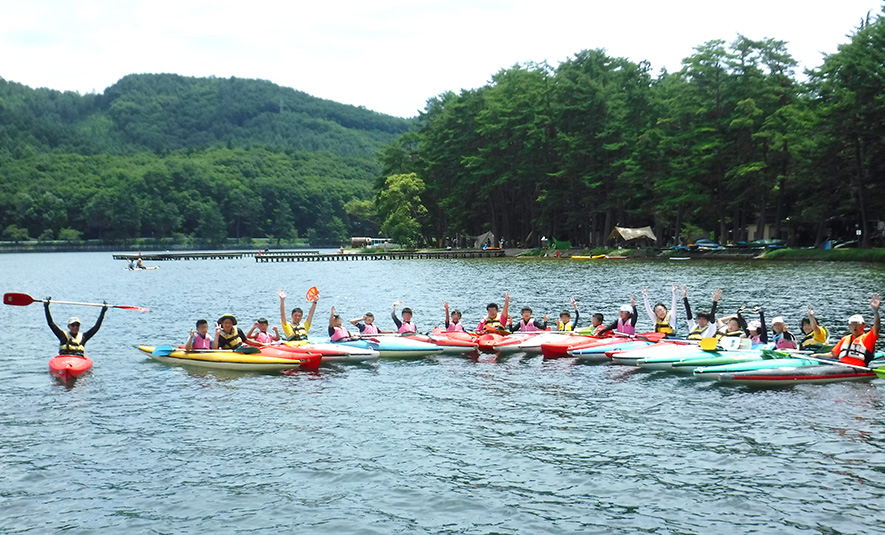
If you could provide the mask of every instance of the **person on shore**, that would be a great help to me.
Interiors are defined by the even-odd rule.
[[[677,286],[674,282],[672,285],[672,303],[670,309],[662,302],[656,303],[652,309],[648,297],[647,288],[642,289],[644,304],[648,316],[654,325],[654,332],[663,332],[669,337],[674,335],[678,329],[676,306],[677,306]]]
[[[571,303],[575,312],[575,316],[573,320],[569,311],[565,309],[560,312],[559,319],[557,323],[557,331],[575,331],[580,317],[576,301],[572,296]]]
[[[476,329],[476,334],[495,333],[502,334],[507,332],[505,325],[508,318],[510,297],[509,293],[505,293],[505,300],[503,309],[500,315],[498,304],[494,302],[487,304],[487,316],[480,321]]]
[[[630,305],[622,305],[619,309],[619,315],[618,319],[600,330],[598,336],[604,336],[612,330],[616,334],[635,335],[635,327],[638,317],[638,312],[635,305],[635,298],[631,296],[630,301]]]
[[[687,288],[684,284],[682,287],[682,295],[689,329],[689,333],[686,338],[692,340],[698,340],[715,337],[717,333],[717,327],[715,315],[718,304],[722,294],[720,289],[715,290],[712,295],[713,303],[709,312],[704,311],[697,313],[697,321],[693,318],[687,295]]]
[[[545,315],[543,319],[533,319],[533,310],[529,307],[523,307],[521,310],[521,320],[514,326],[511,321],[508,327],[511,332],[530,332],[543,331],[547,330],[547,316]]]
[[[247,333],[247,338],[252,339],[261,344],[269,344],[275,341],[279,341],[281,337],[277,328],[273,326],[273,335],[267,332],[269,324],[268,320],[265,318],[259,318],[253,325]]]
[[[195,323],[196,330],[191,329],[185,345],[185,351],[200,350],[206,350],[211,349],[212,338],[208,336],[208,321],[204,319],[200,319]]]
[[[280,299],[280,305],[281,325],[287,342],[308,342],[308,333],[310,329],[319,298],[319,291],[312,303],[306,320],[302,322],[303,316],[303,310],[299,307],[293,308],[291,312],[291,323],[287,321],[285,309],[285,300],[287,295],[282,289],[277,292]]]
[[[356,326],[361,335],[375,335],[380,334],[380,329],[374,325],[374,316],[372,312],[368,312],[361,317],[349,321],[351,324]]]
[[[403,304],[400,300],[393,302],[393,306],[391,316],[397,328],[396,332],[400,334],[413,333],[417,333],[417,327],[412,321],[413,315],[412,310],[408,307],[404,307],[402,310],[402,320],[399,319],[396,314],[396,307]]]
[[[829,332],[826,327],[820,325],[812,308],[808,305],[807,310],[807,315],[802,319],[801,328],[803,336],[799,342],[799,349],[804,350],[817,351],[829,344]]]
[[[85,343],[94,336],[100,328],[108,308],[107,302],[104,302],[95,325],[84,333],[80,333],[80,319],[76,317],[71,317],[68,322],[68,332],[66,333],[54,323],[50,311],[50,305],[51,297],[47,297],[44,301],[44,309],[46,320],[48,325],[59,341],[59,355],[68,355],[83,356]]]
[[[466,332],[461,322],[462,315],[459,309],[452,311],[450,316],[448,302],[444,302],[445,316],[445,328],[446,332]]]
[[[211,349],[226,349],[233,350],[239,348],[247,338],[245,334],[240,328],[236,327],[237,321],[235,317],[231,314],[224,314],[218,321],[216,327],[216,333],[211,345]]]
[[[872,328],[865,333],[866,324],[862,315],[858,314],[852,315],[848,320],[849,335],[843,336],[830,353],[842,363],[862,366],[867,366],[874,357],[875,348],[880,332],[880,317],[879,310],[881,302],[880,295],[873,293],[869,303],[874,313]]]
[[[772,321],[772,330],[774,334],[772,341],[777,349],[796,349],[798,346],[796,336],[790,332],[788,327],[785,322],[783,317],[777,316]]]
[[[342,320],[340,315],[336,314],[336,310],[334,306],[332,306],[329,322],[328,330],[331,342],[337,342],[343,340],[349,340],[351,336],[347,329],[342,326]]]

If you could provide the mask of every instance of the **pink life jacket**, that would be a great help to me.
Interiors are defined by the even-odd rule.
[[[461,323],[459,321],[458,323],[450,322],[450,323],[446,329],[447,332],[466,332]]]
[[[417,330],[415,324],[411,322],[407,322],[403,321],[397,332],[400,334],[409,333],[415,333]]]
[[[211,338],[207,336],[208,337],[202,337],[199,333],[195,333],[194,338],[191,345],[192,349],[211,349]]]
[[[630,321],[624,321],[619,318],[617,324],[617,332],[626,334],[631,335],[635,334],[635,328]]]
[[[379,331],[378,327],[373,324],[363,324],[363,329],[360,333],[370,335],[375,334],[380,334],[380,329]]]
[[[795,341],[787,340],[782,336],[776,339],[775,345],[777,349],[795,349],[798,347]]]
[[[533,320],[530,319],[528,323],[525,322],[525,320],[520,320],[517,330],[521,332],[534,332],[539,331]]]
[[[272,336],[265,332],[259,331],[255,336],[255,340],[260,343],[267,344],[271,343],[274,341]]]
[[[330,338],[331,341],[334,342],[344,339],[350,338],[350,334],[343,326],[339,326],[334,328],[334,332]]]

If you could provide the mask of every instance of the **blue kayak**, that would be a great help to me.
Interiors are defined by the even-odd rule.
[[[443,353],[443,347],[430,343],[409,339],[411,338],[395,335],[375,335],[364,339],[334,342],[334,343],[347,346],[369,348],[379,352],[381,358],[417,358]]]

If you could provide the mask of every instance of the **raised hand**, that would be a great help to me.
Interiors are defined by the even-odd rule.
[[[283,291],[285,290],[280,289],[277,293],[281,300],[284,300],[287,296],[287,294]]]
[[[683,298],[686,298],[687,296],[687,289],[686,285],[683,285],[682,288],[682,294]]]
[[[721,299],[722,295],[722,290],[717,288],[713,293],[712,295],[713,301],[717,302]]]
[[[881,300],[879,294],[875,293],[871,295],[870,304],[873,309],[875,313],[878,313],[880,308]]]

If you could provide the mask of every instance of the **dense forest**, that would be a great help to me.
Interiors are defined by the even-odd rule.
[[[193,78],[164,74],[126,76],[100,95],[35,89],[0,79],[0,224],[4,240],[96,239],[113,240],[137,237],[192,238],[212,244],[231,237],[311,238],[312,243],[340,243],[352,233],[377,233],[371,209],[374,182],[381,172],[376,153],[412,127],[410,121],[314,97],[261,80]]]
[[[885,18],[867,16],[842,45],[800,79],[786,43],[774,39],[754,40],[739,35],[731,44],[718,39],[698,46],[679,71],[652,75],[650,65],[610,56],[603,50],[585,50],[555,66],[531,63],[500,70],[485,87],[431,97],[415,131],[406,132],[380,154],[383,172],[376,185],[379,222],[400,241],[428,242],[458,235],[476,235],[488,230],[509,241],[535,245],[543,235],[587,245],[604,245],[614,226],[653,226],[660,243],[678,243],[702,237],[734,243],[767,237],[782,238],[795,245],[818,245],[828,238],[854,239],[860,235],[863,246],[882,242],[881,221],[885,195]]]

